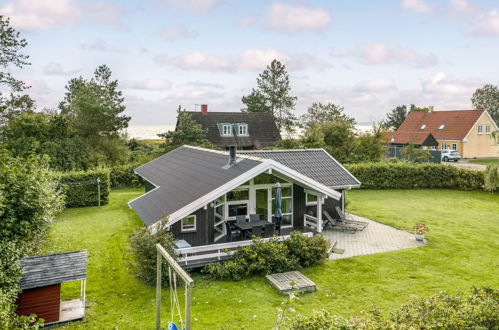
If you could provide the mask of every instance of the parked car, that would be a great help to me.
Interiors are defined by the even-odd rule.
[[[442,150],[441,153],[441,160],[446,162],[451,161],[457,162],[458,161],[461,159],[461,156],[459,152],[454,150]]]

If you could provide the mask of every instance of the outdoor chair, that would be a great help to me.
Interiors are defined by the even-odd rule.
[[[265,224],[263,236],[266,238],[272,237],[274,235],[275,231],[275,225],[273,223],[272,223]]]
[[[275,225],[274,230],[275,228],[275,233],[279,236],[281,236],[281,229],[282,221],[282,217],[277,217],[273,216],[272,219],[272,220]]]
[[[260,221],[260,214],[250,214],[249,217],[249,222],[256,222]]]
[[[236,223],[239,223],[246,222],[246,216],[244,215],[239,215],[237,216],[236,217]]]
[[[323,215],[327,220],[327,222],[331,224],[331,229],[335,230],[348,231],[352,234],[359,230],[361,230],[359,226],[357,225],[344,223],[337,219],[333,219],[326,210],[323,211]]]
[[[233,241],[233,239],[241,235],[239,231],[233,231],[230,223],[229,222],[225,222],[226,232],[226,241],[231,242],[229,241]]]
[[[336,205],[335,209],[338,214],[340,218],[340,221],[345,223],[350,224],[356,225],[360,227],[360,230],[364,230],[368,225],[368,223],[367,222],[352,220],[347,219],[345,215],[341,209],[337,206]]]
[[[252,227],[251,235],[258,237],[262,237],[263,233],[263,226],[261,225],[256,225]]]

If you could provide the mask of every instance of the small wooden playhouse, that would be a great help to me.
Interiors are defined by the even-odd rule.
[[[87,267],[87,250],[69,252],[23,258],[19,262],[23,270],[23,274],[20,283],[21,292],[18,297],[16,302],[17,308],[16,313],[19,315],[27,315],[36,314],[38,318],[43,318],[46,324],[50,324],[75,320],[83,318],[85,309],[85,298]],[[74,281],[81,281],[81,285],[80,298],[67,301],[61,301],[61,284]]]

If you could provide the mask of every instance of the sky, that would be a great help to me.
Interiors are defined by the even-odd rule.
[[[363,123],[378,121],[397,105],[413,103],[422,106],[434,106],[436,110],[471,109],[470,99],[475,89],[487,83],[499,85],[499,0],[327,0],[321,1],[149,0],[138,1],[28,0],[0,0],[0,14],[11,18],[11,23],[29,43],[24,52],[30,56],[31,66],[13,72],[32,86],[28,93],[36,100],[38,109],[55,108],[62,99],[69,79],[79,76],[90,78],[95,68],[102,64],[109,65],[123,92],[131,125],[173,125],[179,104],[188,110],[200,110],[199,104],[208,104],[209,111],[238,111],[243,107],[241,97],[250,93],[256,85],[256,78],[275,57],[285,64],[290,75],[291,95],[298,97],[295,114],[300,115],[314,102],[331,102],[345,107],[345,112]]]

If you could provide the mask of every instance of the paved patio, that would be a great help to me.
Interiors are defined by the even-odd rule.
[[[362,255],[366,255],[397,250],[420,247],[427,243],[417,241],[412,233],[397,229],[390,226],[379,223],[369,219],[360,217],[352,214],[347,214],[347,218],[353,220],[368,222],[369,226],[362,231],[358,231],[352,234],[350,232],[327,229],[322,232],[325,237],[332,242],[338,241],[335,248],[344,249],[344,254],[331,253],[330,259],[339,259]]]

